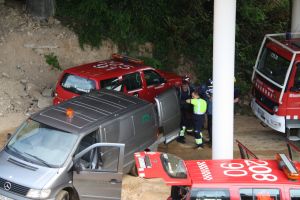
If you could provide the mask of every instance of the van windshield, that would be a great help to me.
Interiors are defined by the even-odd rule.
[[[64,163],[74,146],[78,137],[79,136],[60,130],[54,128],[29,119],[25,122],[20,127],[6,146],[6,150],[16,156],[26,161],[45,166],[50,167],[60,167]]]
[[[275,82],[282,86],[284,85],[284,81],[290,64],[290,61],[285,59],[269,49],[270,48],[264,48],[263,52],[258,65],[257,68],[260,72]]]
[[[82,77],[71,74],[65,74],[61,82],[61,86],[66,90],[70,91],[77,94],[81,94],[88,93],[92,90],[96,89],[95,82],[95,81]]]

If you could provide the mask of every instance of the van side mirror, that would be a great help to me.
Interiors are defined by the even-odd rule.
[[[75,161],[74,162],[73,171],[76,171],[77,174],[80,174],[80,171],[82,171],[82,168],[80,164],[79,160]]]
[[[8,133],[7,136],[7,141],[11,138],[12,134],[10,133]]]

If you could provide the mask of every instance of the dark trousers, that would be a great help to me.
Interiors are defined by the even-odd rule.
[[[207,118],[207,125],[209,137],[209,142],[212,142],[212,115],[209,115],[208,113]]]
[[[204,121],[204,115],[193,114],[195,115],[193,115],[194,121],[194,126],[195,132],[199,132],[198,133],[202,132],[203,125]]]
[[[192,108],[188,103],[187,105],[183,105],[181,108],[181,124],[180,122],[181,128],[184,126],[187,128],[191,128],[193,127],[192,118],[193,113],[192,112]]]

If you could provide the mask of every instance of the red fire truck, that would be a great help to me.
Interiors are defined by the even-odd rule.
[[[151,102],[154,102],[154,97],[172,87],[180,86],[182,82],[182,77],[177,75],[176,74],[155,69],[145,65],[143,61],[138,59],[118,54],[113,54],[111,59],[82,65],[74,67],[64,70],[57,83],[54,95],[53,104],[57,104],[61,102],[79,95],[90,92],[92,90],[98,90],[102,88],[115,90],[124,92],[130,95],[133,95]]]
[[[248,159],[218,160],[189,160],[185,161],[171,154],[158,152],[140,152],[135,154],[135,158],[139,176],[145,178],[162,178],[166,184],[171,185],[171,193],[168,200],[177,200],[181,199],[188,200],[242,200],[300,200],[300,163],[291,161],[285,154],[276,154],[276,159],[272,160]]]
[[[258,55],[252,76],[253,88],[252,92],[253,94],[253,99],[251,103],[252,110],[259,119],[265,124],[271,128],[280,132],[285,133],[289,136],[294,132],[294,139],[300,139],[297,135],[300,127],[300,52],[300,34],[286,33],[288,34],[270,34],[265,36]]]

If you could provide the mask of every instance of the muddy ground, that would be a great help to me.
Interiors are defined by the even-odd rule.
[[[274,158],[274,152],[286,152],[286,147],[284,135],[271,130],[260,125],[259,121],[255,118],[251,116],[236,116],[235,119],[234,139],[238,139],[261,158]],[[123,184],[122,199],[129,200],[139,200],[141,199],[146,200],[159,199],[163,200],[167,198],[169,194],[170,188],[163,183],[161,179],[148,180],[136,177],[125,175],[124,177]],[[187,136],[187,143],[183,145],[178,143],[175,141],[167,145],[159,145],[159,151],[167,152],[175,154],[184,159],[211,159],[211,148],[207,144],[203,150],[197,150],[193,149],[194,143],[194,138],[191,136]],[[18,125],[27,117],[23,114],[16,113],[0,118],[0,146],[4,144],[7,132],[13,132]],[[238,158],[239,156],[236,144],[234,147],[234,157]],[[207,135],[206,130],[203,135]]]

